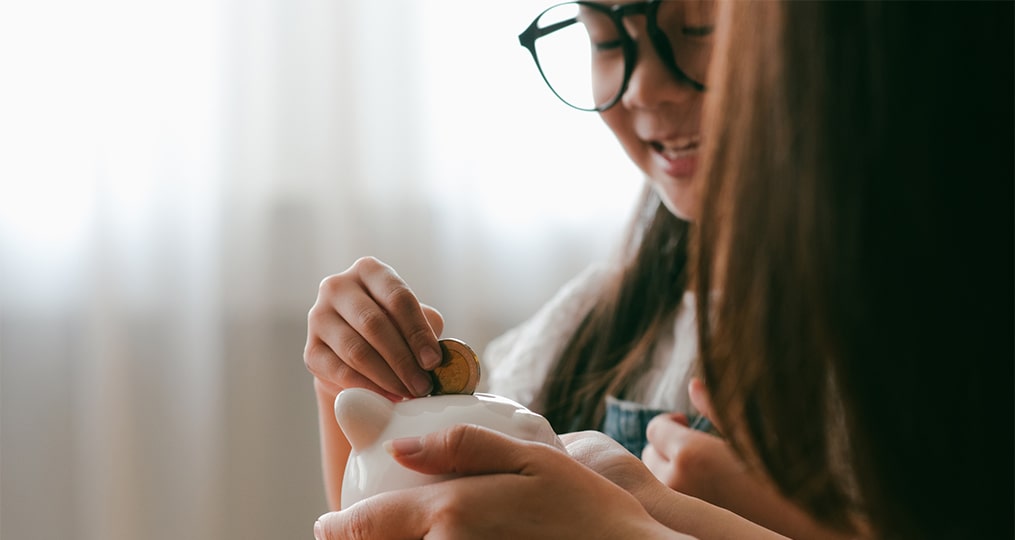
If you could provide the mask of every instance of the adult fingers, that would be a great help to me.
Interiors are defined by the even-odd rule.
[[[566,457],[564,453],[548,445],[520,440],[483,427],[467,424],[462,424],[422,436],[392,440],[386,443],[387,450],[402,465],[425,474],[444,474],[467,475],[508,473],[525,474],[533,465],[557,458]]]
[[[420,500],[415,490],[404,490],[384,493],[366,499],[342,511],[330,512],[320,516],[314,526],[314,535],[316,540],[362,539],[383,540],[420,539],[426,536],[431,525],[425,500]],[[397,515],[399,519],[391,519],[392,515]]]
[[[567,433],[559,435],[560,439],[569,455],[580,463],[602,474],[605,462],[616,456],[631,456],[629,452],[613,439],[601,432],[590,430]]]
[[[397,439],[386,444],[399,463],[420,472],[465,475],[458,478],[408,490],[384,493],[353,506],[347,511],[322,517],[319,538],[421,538],[426,537],[491,538],[546,538],[607,536],[629,538],[644,537],[647,528],[658,528],[637,499],[608,480],[587,469],[563,452],[548,445],[523,441],[477,426],[460,425],[419,438]],[[392,515],[398,515],[400,523],[385,528]]]
[[[617,442],[601,432],[586,431],[564,437],[568,454],[578,462],[630,493],[640,498],[647,481],[651,479],[651,473],[639,459]]]
[[[463,516],[456,516],[454,509],[462,507],[461,500],[474,500],[469,494],[491,493],[490,489],[478,489],[494,479],[506,479],[510,477],[497,475],[455,480],[414,489],[387,492],[366,499],[340,512],[333,512],[321,516],[315,525],[315,538],[322,540],[353,538],[390,539],[423,538],[430,534],[432,527],[445,527]],[[526,443],[491,430],[472,425],[460,425],[421,437],[398,439],[385,443],[388,450],[402,465],[428,474],[478,475],[484,473],[508,472],[512,473],[524,471],[528,462],[524,455],[535,443]],[[482,483],[474,486],[468,480],[475,480]],[[550,450],[556,454],[564,455],[561,451]],[[397,515],[399,519],[391,519],[391,515]],[[439,512],[442,508],[451,512]]]

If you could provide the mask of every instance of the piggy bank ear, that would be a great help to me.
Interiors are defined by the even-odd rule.
[[[360,451],[372,445],[377,439],[389,422],[395,405],[384,397],[369,390],[358,388],[351,388],[340,391],[335,401],[335,413],[337,421],[350,444],[353,451]]]

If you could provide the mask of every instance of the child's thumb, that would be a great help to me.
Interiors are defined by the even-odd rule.
[[[718,428],[708,391],[703,381],[697,377],[693,377],[688,385],[688,389],[690,400],[696,409]]]

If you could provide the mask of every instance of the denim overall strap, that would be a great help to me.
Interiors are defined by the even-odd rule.
[[[608,396],[606,402],[605,414],[602,426],[602,431],[640,458],[643,450],[647,443],[646,431],[649,422],[656,416],[673,411],[650,408],[636,402],[627,401]],[[718,434],[711,423],[703,416],[695,414],[687,414],[690,428],[710,433]]]

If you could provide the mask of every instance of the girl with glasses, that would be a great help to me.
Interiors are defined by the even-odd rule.
[[[659,445],[652,451],[652,461],[673,487],[704,497],[714,481],[705,470],[741,468],[720,438],[705,434],[712,426],[691,403],[688,391],[697,352],[694,293],[689,288],[687,257],[691,224],[696,213],[701,114],[714,31],[715,7],[711,0],[665,1],[583,2],[559,3],[541,12],[519,37],[551,91],[570,107],[599,115],[644,176],[645,189],[620,253],[614,259],[596,264],[577,276],[529,320],[493,342],[480,356],[484,364],[481,390],[512,398],[547,417],[557,432],[597,429],[605,432],[639,457],[647,446],[647,424],[664,412],[669,420],[655,422],[691,441],[674,451]],[[331,406],[341,388],[363,386],[397,399],[429,394],[431,380],[425,372],[438,362],[436,338],[444,324],[436,310],[420,304],[394,270],[380,261],[364,257],[347,270],[323,281],[310,317],[305,362],[314,374],[321,417],[326,485],[331,506],[337,506],[348,447],[334,421]],[[705,463],[696,474],[673,474],[670,464],[690,460]],[[786,514],[745,503],[736,510],[750,517]],[[748,475],[724,475],[725,482],[751,482]]]
[[[494,341],[484,350],[481,390],[511,398],[546,416],[558,433],[592,429],[602,431],[644,460],[669,487],[720,505],[785,534],[822,537],[827,533],[747,470],[690,399],[689,386],[701,387],[694,370],[697,348],[695,298],[687,266],[689,240],[698,202],[702,107],[708,88],[707,74],[714,41],[715,5],[712,0],[651,0],[608,4],[582,1],[556,4],[541,12],[518,37],[552,92],[570,107],[599,115],[644,176],[645,189],[620,252],[614,259],[596,264],[577,276],[529,320]],[[336,509],[349,448],[335,422],[331,405],[341,388],[363,386],[396,398],[428,395],[430,380],[424,371],[436,364],[436,338],[444,324],[436,310],[420,304],[394,270],[380,261],[364,257],[347,270],[323,281],[310,317],[305,361],[315,377],[320,414],[326,489],[331,506]]]
[[[744,462],[811,519],[856,538],[1012,538],[1012,190],[1015,125],[1011,3],[912,3],[724,2],[716,24],[717,42],[703,133],[701,202],[693,251],[702,373],[714,416]],[[342,512],[325,514],[314,529],[318,538],[366,537],[651,538],[767,538],[771,534],[729,512],[667,488],[629,451],[594,431],[564,435],[567,451],[519,441],[473,426],[459,426],[440,433],[392,442],[390,451],[403,465],[428,473],[460,472],[468,476],[420,488],[381,494]]]

